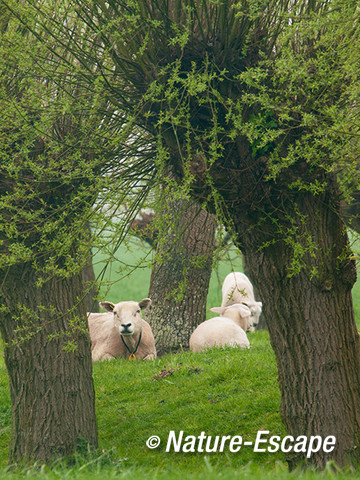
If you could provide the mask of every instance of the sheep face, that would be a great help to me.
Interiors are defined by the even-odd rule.
[[[152,302],[149,298],[145,298],[138,303],[133,301],[126,301],[115,304],[111,302],[100,302],[100,306],[107,311],[113,313],[113,321],[116,328],[122,336],[127,336],[136,335],[140,332],[142,325],[142,321],[141,310],[148,308]]]
[[[252,321],[254,325],[257,325],[259,323],[259,319],[262,311],[262,302],[257,302],[256,301],[252,302],[246,303],[250,310],[251,314]]]

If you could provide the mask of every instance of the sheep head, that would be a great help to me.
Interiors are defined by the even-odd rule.
[[[250,310],[251,314],[252,320],[253,325],[257,325],[259,323],[259,319],[262,311],[262,302],[250,301],[248,302],[246,302],[246,304]]]
[[[252,326],[254,322],[250,308],[248,306],[241,303],[237,303],[229,306],[218,307],[214,307],[210,309],[212,312],[217,313],[224,317],[230,318],[237,324],[245,331],[248,331]]]
[[[99,305],[105,310],[113,313],[113,319],[115,326],[121,335],[125,336],[136,335],[140,332],[142,323],[141,310],[147,309],[151,303],[151,299],[145,298],[139,302],[131,301],[126,301],[115,304],[111,302],[100,302]]]

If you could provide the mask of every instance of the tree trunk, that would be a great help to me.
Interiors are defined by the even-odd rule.
[[[164,243],[160,242],[157,251],[161,259],[153,268],[150,285],[149,296],[152,300],[152,307],[146,317],[153,329],[158,353],[161,354],[180,346],[188,348],[190,335],[199,323],[206,320],[206,302],[212,267],[212,258],[215,245],[215,235],[216,223],[213,216],[201,209],[199,205],[193,201],[171,201],[168,207],[172,222],[173,234],[169,234]]]
[[[12,267],[1,277],[4,287],[1,292],[1,297],[3,308],[0,319],[1,334],[5,345],[5,361],[9,376],[12,411],[12,434],[9,456],[9,463],[38,461],[45,462],[74,453],[79,444],[90,443],[93,447],[97,447],[97,430],[94,405],[95,399],[93,382],[90,343],[87,328],[85,305],[83,301],[77,302],[82,295],[81,275],[63,279],[52,279],[41,286],[36,286],[36,275],[31,265],[27,264],[16,267]],[[75,341],[77,347],[73,352],[71,346]],[[67,344],[67,352],[63,349]]]
[[[336,436],[336,448],[332,453],[316,452],[307,460],[304,453],[291,453],[286,456],[291,469],[303,462],[323,468],[328,460],[333,460],[340,466],[359,461],[360,441],[360,359],[359,336],[355,325],[351,291],[356,278],[355,264],[351,257],[345,226],[341,218],[339,202],[332,200],[337,197],[328,192],[324,195],[315,197],[304,193],[297,203],[297,210],[287,213],[295,219],[299,213],[307,218],[305,230],[301,230],[301,221],[298,222],[297,242],[307,249],[302,259],[304,268],[293,276],[288,276],[290,263],[294,257],[294,251],[282,240],[259,251],[258,247],[268,239],[264,237],[265,228],[251,230],[242,236],[242,248],[244,253],[247,271],[256,285],[262,301],[271,340],[277,362],[281,395],[281,416],[289,434],[295,437],[299,435],[320,435],[323,439],[330,434]],[[309,234],[314,248],[308,242]],[[312,277],[315,268],[319,274]]]

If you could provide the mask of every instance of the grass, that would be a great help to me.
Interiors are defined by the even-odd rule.
[[[11,479],[22,478],[67,479],[159,479],[251,479],[317,479],[335,477],[332,468],[325,473],[307,472],[289,473],[282,453],[254,453],[250,447],[244,447],[237,453],[177,453],[164,451],[170,429],[188,435],[241,435],[244,440],[254,440],[258,429],[270,430],[270,435],[284,436],[285,432],[279,416],[280,397],[275,360],[266,330],[249,333],[251,350],[215,349],[196,354],[188,352],[167,355],[152,362],[130,362],[122,359],[94,364],[93,372],[96,392],[96,402],[100,451],[87,457],[78,457],[72,466],[57,463],[51,470],[45,466],[13,472],[6,470],[7,451],[10,435],[11,414],[7,375],[2,359],[0,359],[0,478]],[[113,301],[146,298],[149,282],[149,270],[146,265],[121,281],[113,283],[112,278],[125,274],[116,270],[113,263],[111,275],[107,272],[109,284],[102,286],[101,297]],[[231,268],[228,262],[220,262],[217,272],[213,272],[207,306],[221,305],[220,289],[222,280]],[[119,251],[120,257],[134,264],[140,262],[141,255],[138,248],[134,247],[132,252]],[[159,435],[162,444],[152,451],[146,447],[146,440],[153,435]],[[354,289],[355,312],[360,313],[359,284]],[[360,478],[360,472],[341,473],[340,478]],[[95,269],[100,272],[102,258],[98,255]],[[235,258],[234,268],[239,269],[242,262]]]
[[[174,453],[166,453],[162,447],[150,452],[145,445],[146,439],[152,435],[158,435],[164,443],[170,430],[184,431],[184,435],[199,435],[203,430],[209,435],[232,435],[239,434],[251,440],[257,431],[265,426],[274,432],[283,433],[278,414],[279,394],[276,378],[276,369],[273,353],[266,339],[266,331],[257,336],[253,333],[253,351],[226,349],[197,354],[186,352],[176,355],[166,356],[141,366],[140,370],[136,364],[120,360],[98,364],[94,372],[95,384],[99,386],[98,401],[102,407],[98,411],[99,422],[105,425],[106,436],[100,433],[101,444],[106,448],[116,447],[126,457],[131,465],[141,465],[146,454],[146,466],[164,467],[169,463],[187,468],[194,469],[203,455],[185,455]],[[249,451],[244,451],[240,454],[211,454],[213,462],[220,465],[233,465],[246,464],[252,457]],[[273,462],[271,455],[260,460]],[[263,371],[263,364],[269,365],[265,375]],[[119,370],[122,372],[120,386],[118,376]],[[114,401],[116,397],[116,413],[114,419]],[[109,379],[105,387],[102,383],[104,378]],[[170,375],[156,377],[160,372]],[[129,442],[129,432],[131,432],[131,442]]]

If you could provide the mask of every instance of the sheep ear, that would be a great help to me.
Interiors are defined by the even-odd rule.
[[[215,313],[219,313],[217,314],[222,315],[225,311],[227,307],[212,307],[214,308],[210,308],[210,312],[211,311]]]
[[[115,306],[115,304],[111,302],[99,302],[99,306],[105,310],[109,312],[112,312]]]
[[[143,310],[149,308],[152,302],[153,301],[149,298],[143,298],[139,303],[140,309]]]
[[[251,312],[249,308],[245,305],[241,305],[243,304],[239,305],[238,304],[237,308],[239,312],[240,316],[244,318],[245,317],[251,316]]]

